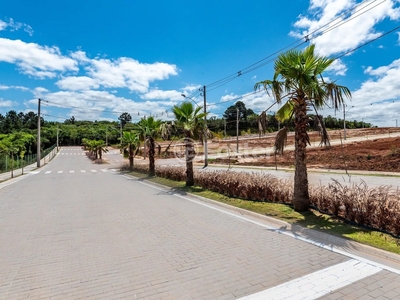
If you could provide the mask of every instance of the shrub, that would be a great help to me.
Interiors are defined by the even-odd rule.
[[[324,213],[336,216],[353,223],[390,233],[396,236],[400,236],[400,194],[398,190],[394,190],[387,186],[382,186],[375,188],[369,188],[365,182],[348,186],[335,180],[327,186],[310,187],[310,199],[312,207]],[[200,170],[195,170],[194,175],[195,184],[207,189],[231,197],[235,197],[255,201],[291,204],[293,196],[293,184],[289,181],[276,178],[270,174],[241,172],[221,170],[214,171]],[[156,166],[156,176],[179,181],[186,181],[186,171],[184,167],[166,166]],[[148,166],[139,164],[134,166],[135,172],[148,173]]]

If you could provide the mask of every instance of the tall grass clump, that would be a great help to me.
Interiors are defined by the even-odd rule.
[[[352,223],[389,233],[396,237],[400,237],[400,194],[398,190],[394,190],[387,186],[382,186],[370,189],[365,182],[355,183],[349,186],[334,180],[328,186],[310,187],[310,195],[311,207],[323,213],[335,216]],[[218,170],[214,171],[202,170],[195,170],[194,175],[195,184],[211,191],[217,192],[226,196],[239,198],[252,201],[282,203],[291,205],[293,198],[293,184],[289,181],[276,178],[270,174],[241,172]],[[156,176],[178,181],[186,181],[185,167],[166,166],[156,167]],[[136,172],[148,173],[148,166],[138,164],[133,167]]]
[[[259,201],[267,201],[279,203],[290,203],[289,199],[291,199],[293,194],[292,184],[285,180],[279,179],[269,174],[238,172],[226,171],[220,170],[218,171],[199,171],[195,172],[195,184],[199,185],[212,191],[220,193],[227,196],[240,198],[248,200]]]
[[[313,189],[310,193],[310,198],[312,206],[324,213],[330,214],[356,224],[365,226],[382,231],[390,233],[396,236],[400,236],[400,195],[398,190],[391,189],[390,186],[381,186],[374,188],[369,188],[365,182],[355,183],[350,186],[344,185],[334,179],[328,186],[323,186]]]

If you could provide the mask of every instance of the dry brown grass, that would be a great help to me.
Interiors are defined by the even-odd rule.
[[[387,186],[382,186],[375,188],[368,188],[367,184],[363,182],[349,186],[343,185],[337,181],[333,181],[329,186],[321,186],[310,191],[311,202],[313,206],[322,212],[334,215],[354,223],[394,234],[396,236],[400,236],[400,198],[399,191],[391,189]]]
[[[399,191],[393,190],[386,186],[374,188],[369,188],[365,182],[348,186],[334,181],[327,186],[323,186],[310,188],[310,198],[312,207],[326,214],[333,215],[353,223],[390,233],[395,236],[400,236],[400,196]],[[195,184],[211,191],[232,197],[255,201],[291,204],[293,196],[293,183],[287,180],[279,179],[269,174],[226,171],[222,170],[212,171],[195,170],[194,176]],[[186,177],[185,167],[162,166],[164,167],[156,167],[156,176],[178,181],[185,181]],[[148,173],[148,165],[134,165],[134,170],[141,173]]]

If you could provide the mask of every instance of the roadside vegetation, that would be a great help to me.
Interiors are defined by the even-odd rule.
[[[347,187],[335,181],[327,187],[320,187],[310,190],[311,209],[306,212],[296,212],[291,204],[292,184],[286,181],[270,176],[265,177],[255,173],[250,173],[226,171],[215,171],[211,172],[199,171],[194,172],[195,186],[185,186],[185,168],[169,167],[156,168],[156,177],[147,177],[148,166],[137,163],[131,175],[170,187],[177,193],[189,193],[227,204],[305,227],[348,239],[392,252],[400,254],[399,226],[400,222],[400,195],[386,187],[371,189],[364,183]]]

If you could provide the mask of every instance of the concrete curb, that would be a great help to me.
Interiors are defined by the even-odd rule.
[[[400,275],[400,255],[376,248],[340,237],[335,236],[319,231],[303,227],[299,225],[287,223],[287,222],[276,219],[272,217],[253,212],[240,208],[234,207],[230,205],[189,193],[184,195],[187,197],[193,198],[204,203],[221,208],[239,216],[243,216],[252,220],[262,223],[280,233],[288,233],[305,241],[306,242],[311,243],[319,247],[328,248],[332,251],[337,252],[344,252],[353,256],[357,256],[376,263],[385,266],[389,269],[395,269]],[[170,189],[170,187],[160,184],[152,182],[146,179],[141,179],[149,184],[166,190]],[[139,178],[129,174],[123,174],[135,178]]]

